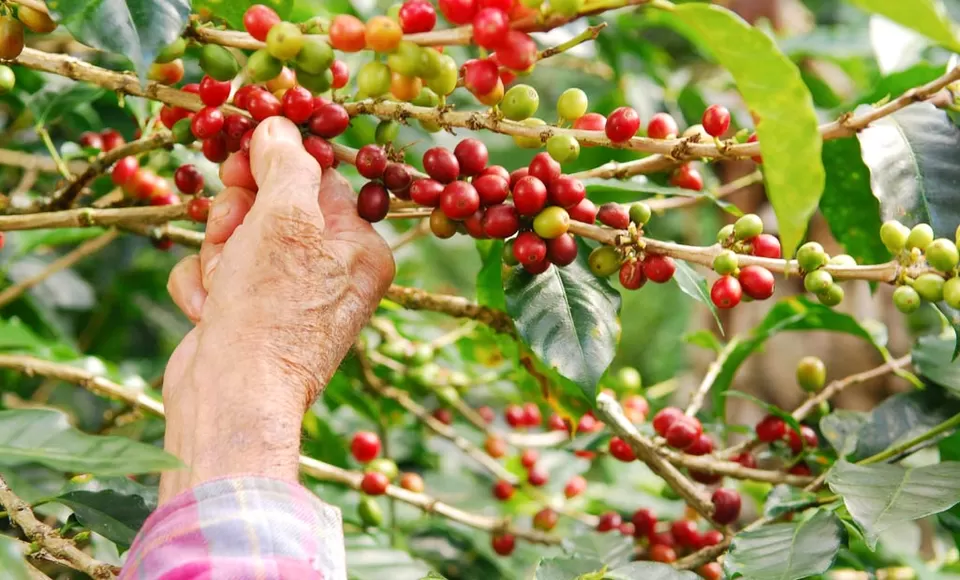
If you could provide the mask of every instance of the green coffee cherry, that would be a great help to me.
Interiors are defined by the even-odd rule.
[[[560,96],[557,102],[557,110],[560,117],[567,121],[574,121],[582,116],[586,113],[589,103],[588,98],[585,92],[578,88],[571,88],[564,91]]]
[[[396,360],[404,360],[411,356],[413,349],[412,345],[408,341],[401,339],[396,340],[390,340],[383,343],[379,346],[379,350],[383,355]]]
[[[733,274],[737,269],[739,260],[737,254],[731,250],[725,249],[720,252],[714,259],[713,264],[713,268],[715,272],[721,275]]]
[[[842,301],[845,295],[843,288],[838,284],[834,283],[822,292],[817,293],[817,297],[821,304],[831,307],[839,305]]]
[[[906,246],[910,230],[897,220],[888,220],[881,225],[880,232],[881,241],[891,253],[896,254],[902,251]]]
[[[399,473],[398,467],[394,461],[388,458],[381,457],[370,461],[365,468],[365,472],[378,472],[384,475],[391,481],[395,480]]]
[[[299,53],[304,43],[303,34],[298,26],[290,22],[280,22],[271,27],[268,33],[266,40],[267,49],[270,54],[281,61],[287,61],[296,57]]]
[[[728,241],[734,234],[734,224],[728,224],[720,229],[717,236],[717,241],[722,244]]]
[[[651,217],[652,213],[651,209],[648,204],[641,202],[635,202],[629,206],[629,217],[631,222],[641,226],[647,223]]]
[[[816,294],[823,292],[830,288],[833,284],[833,280],[832,275],[824,270],[815,270],[808,273],[804,276],[804,287],[808,292]]]
[[[421,70],[421,53],[424,49],[412,42],[404,40],[399,43],[395,51],[387,57],[387,63],[391,70],[407,77],[414,77],[423,74]],[[438,54],[437,51],[433,50],[433,52]],[[439,58],[436,63],[439,65]]]
[[[156,63],[163,64],[171,62],[183,56],[187,46],[187,42],[183,37],[179,37],[173,42],[162,49],[156,57],[154,61]]]
[[[428,107],[436,107],[440,101],[439,97],[432,89],[424,87],[419,94],[411,103],[417,106]]]
[[[828,261],[829,257],[821,245],[816,242],[807,242],[800,247],[797,253],[797,260],[800,267],[804,272],[811,272],[825,265]]]
[[[204,73],[218,81],[229,81],[236,77],[240,70],[240,66],[237,60],[231,52],[222,46],[214,44],[205,44],[201,50],[199,61],[200,66]]]
[[[588,263],[591,271],[595,276],[606,278],[617,272],[621,265],[621,258],[616,249],[611,246],[603,245],[593,250],[588,258]]]
[[[922,223],[916,225],[911,229],[906,242],[907,249],[911,249],[916,248],[922,251],[934,240],[934,233],[932,227],[928,224]]]
[[[459,400],[459,394],[456,388],[451,385],[444,385],[436,390],[436,394],[441,401],[449,405],[453,404]],[[461,378],[457,380],[462,380],[462,376]]]
[[[466,373],[459,371],[452,371],[449,376],[448,381],[454,393],[443,399],[451,404],[455,403],[459,398],[459,393],[456,389],[463,389],[468,388],[471,384],[470,378]]]
[[[386,13],[388,17],[396,22],[399,22],[399,13],[403,5],[402,3],[393,3],[388,9]]]
[[[960,262],[960,254],[956,245],[951,240],[944,238],[939,238],[930,243],[926,248],[925,255],[928,264],[932,267],[943,272],[951,272]]]
[[[542,238],[547,239],[554,239],[566,234],[570,225],[570,218],[568,213],[564,208],[557,206],[551,206],[542,210],[535,218],[533,222],[534,231]]]
[[[14,71],[8,66],[4,65],[0,65],[0,94],[10,92],[15,87],[16,79]]]
[[[441,53],[436,50],[430,49],[421,49],[419,52],[419,63],[418,65],[421,77],[425,79],[433,78],[440,74],[445,65]]]
[[[583,7],[585,0],[550,0],[550,5],[554,12],[555,12],[568,17],[572,17],[577,15]]]
[[[954,309],[960,309],[960,278],[955,277],[945,281],[943,289],[943,298],[948,306]]]
[[[627,390],[636,390],[640,389],[642,385],[642,381],[640,373],[635,367],[625,366],[618,369],[617,378],[618,382]]]
[[[505,94],[503,99],[500,104],[501,111],[508,120],[521,121],[530,117],[537,112],[539,104],[539,96],[537,92],[533,87],[523,84],[519,84],[510,88]]]
[[[368,97],[375,98],[384,95],[389,92],[391,76],[390,70],[387,65],[374,61],[370,61],[363,65],[357,72],[357,86],[359,92]]]
[[[379,504],[375,498],[368,496],[362,496],[358,508],[358,514],[364,526],[369,527],[379,527],[383,522],[383,513]]]
[[[423,130],[429,133],[436,133],[442,130],[442,127],[437,123],[433,121],[425,120],[418,120],[418,123]]]
[[[734,224],[734,235],[737,240],[745,240],[750,239],[759,235],[763,232],[763,224],[761,218],[755,214],[746,214],[738,219]]]
[[[246,69],[250,78],[255,82],[265,82],[274,79],[281,73],[283,66],[282,62],[274,57],[265,49],[261,49],[254,52],[249,58],[246,65]]]
[[[176,122],[171,131],[175,142],[181,144],[190,144],[196,140],[191,128],[191,119],[185,118]]]
[[[436,363],[427,363],[420,366],[414,367],[408,372],[408,377],[417,384],[424,387],[432,389],[437,383],[442,373],[441,369]]]
[[[552,135],[547,141],[546,145],[547,151],[553,159],[562,164],[575,161],[580,153],[580,144],[574,137],[564,134]]]
[[[540,148],[542,143],[539,137],[528,137],[513,135],[513,141],[517,147],[525,149],[536,149]],[[539,118],[531,117],[520,122],[523,124],[532,127],[543,126],[547,124]]]
[[[915,289],[909,286],[900,286],[893,292],[893,301],[896,308],[901,312],[905,314],[909,314],[915,312],[921,306],[921,298]]]
[[[857,265],[856,260],[851,256],[847,254],[840,254],[830,258],[827,264],[845,267],[851,267]]]
[[[302,47],[295,59],[295,66],[298,71],[306,72],[310,74],[317,75],[322,73],[331,67],[334,59],[334,54],[332,49],[329,44],[321,39],[310,37],[306,37]]]
[[[433,348],[428,344],[418,344],[414,350],[410,358],[410,365],[421,365],[433,360],[435,353]]]
[[[944,280],[940,275],[932,273],[925,273],[917,277],[913,283],[913,287],[922,299],[928,302],[938,302],[943,299]]]
[[[507,266],[512,267],[518,266],[519,262],[514,255],[513,250],[514,241],[510,240],[504,244],[504,247],[501,255],[503,263]]]
[[[438,70],[435,75],[427,79],[426,85],[439,95],[443,96],[448,95],[453,92],[457,85],[459,74],[459,70],[453,58],[448,55],[440,55],[439,61],[440,65]],[[428,50],[423,52],[430,52]]]
[[[297,83],[315,94],[322,93],[330,89],[332,85],[333,79],[332,71],[328,69],[316,75],[311,74],[298,70],[297,77]]]
[[[802,358],[799,362],[796,369],[796,376],[797,382],[804,391],[811,392],[816,392],[824,387],[826,379],[826,370],[823,361],[816,357],[808,356]]]

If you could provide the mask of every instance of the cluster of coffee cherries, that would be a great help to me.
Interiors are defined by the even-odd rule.
[[[763,224],[758,215],[748,214],[721,229],[717,237],[722,249],[713,260],[713,270],[721,276],[712,284],[710,295],[712,301],[718,308],[725,309],[732,308],[739,304],[744,296],[754,300],[763,300],[771,297],[775,289],[775,280],[773,274],[762,266],[752,265],[740,267],[738,254],[746,254],[766,258],[781,259],[781,244],[775,236],[763,232]]]
[[[4,4],[0,12],[0,59],[9,60],[17,58],[23,50],[25,43],[25,27],[33,32],[43,34],[53,32],[58,26],[46,12],[21,4],[16,5],[16,10],[14,14],[10,5]]]
[[[364,465],[364,474],[360,482],[361,500],[358,506],[358,515],[366,527],[379,527],[384,519],[381,508],[374,497],[385,494],[391,482],[396,481],[401,488],[417,493],[424,492],[424,482],[419,474],[411,472],[400,474],[396,463],[388,458],[379,457],[383,445],[378,435],[368,431],[360,431],[355,433],[351,441],[351,453],[355,460]]]
[[[881,240],[902,266],[925,265],[932,270],[919,274],[914,278],[903,274],[898,281],[899,285],[893,295],[894,304],[899,311],[909,314],[916,311],[923,302],[935,303],[943,301],[951,308],[960,309],[960,280],[957,269],[960,258],[958,247],[960,240],[960,227],[957,231],[955,240],[944,238],[936,238],[933,229],[929,224],[921,223],[909,228],[894,219],[883,223],[880,230]]]

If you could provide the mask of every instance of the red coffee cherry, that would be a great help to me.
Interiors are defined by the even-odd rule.
[[[636,260],[629,260],[621,265],[619,276],[620,283],[625,288],[631,290],[636,290],[640,288],[645,284],[647,279],[644,273],[642,263]]]
[[[756,133],[754,133],[748,138],[747,143],[754,143],[758,141],[758,137]],[[761,155],[750,157],[755,163],[759,164],[763,163]]]
[[[232,99],[233,104],[239,108],[246,110],[248,105],[249,98],[253,93],[261,92],[265,90],[261,85],[245,85],[237,90]],[[198,86],[198,92],[199,90],[199,84]]]
[[[271,93],[264,91],[252,93],[247,100],[247,109],[255,121],[261,121],[273,116],[279,116],[282,111],[282,105],[279,99]]]
[[[212,204],[212,199],[207,197],[195,197],[188,202],[187,207],[187,213],[191,220],[199,223],[203,223],[207,221],[209,214],[209,210]]]
[[[488,95],[495,90],[500,79],[499,70],[497,63],[490,59],[477,59],[466,62],[462,67],[462,75],[464,79],[464,85],[470,92],[476,96]]]
[[[656,283],[666,283],[672,278],[676,270],[676,264],[671,257],[655,254],[647,254],[643,262],[643,270],[647,278]]]
[[[231,81],[218,81],[210,77],[205,75],[199,84],[199,95],[202,101],[209,107],[218,107],[226,102],[229,97],[232,87]]]
[[[514,241],[513,252],[515,258],[523,265],[536,265],[544,261],[546,257],[546,244],[543,239],[532,232],[521,232]]]
[[[245,116],[237,114],[232,114],[225,117],[222,131],[228,139],[240,139],[249,131],[255,128],[255,122],[251,119]]]
[[[562,417],[558,413],[554,413],[549,416],[548,421],[548,428],[552,431],[567,431],[567,426]],[[548,244],[548,260],[549,258],[549,242]]]
[[[761,266],[751,265],[740,268],[740,273],[738,279],[745,294],[750,297],[757,300],[763,300],[769,298],[773,295],[775,288],[775,279],[772,273]]]
[[[379,437],[374,433],[366,431],[360,431],[355,434],[351,443],[351,451],[354,458],[359,462],[366,463],[377,457],[380,453],[381,445]]]
[[[504,533],[493,535],[491,539],[491,547],[498,555],[506,557],[510,555],[514,551],[516,542],[514,534]]]
[[[529,176],[529,169],[526,167],[522,167],[512,171],[509,175],[510,186],[512,190],[520,180],[525,177]]]
[[[606,532],[618,528],[622,522],[622,518],[620,514],[615,512],[606,512],[600,515],[596,530],[599,532]]]
[[[545,206],[547,201],[547,190],[543,182],[534,176],[529,175],[519,179],[513,189],[513,197],[514,203],[519,214],[523,216],[530,216],[538,214]]]
[[[573,128],[578,130],[591,131],[605,131],[607,120],[608,119],[601,114],[597,113],[587,113],[574,121]],[[585,145],[589,147],[593,145]]]
[[[497,47],[496,57],[500,64],[513,71],[525,71],[535,64],[537,56],[537,47],[535,42],[527,33],[513,29],[511,29],[503,40],[502,44]],[[503,79],[504,84],[509,84],[507,80]]]
[[[302,87],[296,86],[286,90],[281,100],[283,115],[295,123],[300,124],[304,123],[310,119],[314,112],[314,97],[308,90]]]
[[[552,263],[558,266],[563,267],[569,265],[576,259],[578,252],[578,246],[575,238],[570,234],[566,234],[546,241],[547,247],[547,259]]]
[[[247,9],[243,17],[243,21],[244,27],[249,34],[261,42],[265,42],[269,31],[273,26],[281,22],[279,15],[270,7],[260,4],[256,4]]]
[[[749,468],[756,468],[757,464],[756,460],[752,454],[748,452],[744,452],[730,458],[731,461],[738,463],[744,467]]]
[[[463,181],[454,181],[446,185],[440,198],[440,208],[447,217],[454,220],[463,220],[474,214],[480,207],[480,199],[478,193],[472,185]]]
[[[739,516],[741,508],[741,496],[737,491],[725,488],[716,489],[710,498],[714,506],[713,520],[722,525],[733,523]]]
[[[610,202],[602,204],[597,213],[597,219],[603,224],[616,229],[626,229],[629,225],[630,221],[629,217],[629,213],[626,207],[614,202]]]
[[[130,181],[139,168],[139,163],[136,157],[130,156],[119,159],[111,171],[111,178],[114,184],[118,186],[123,186]]]
[[[493,494],[495,498],[501,501],[507,501],[512,497],[515,491],[514,486],[509,482],[505,480],[498,480],[493,487]]]
[[[167,190],[158,193],[151,197],[149,201],[151,206],[162,206],[179,204],[180,200],[174,192]]]
[[[543,468],[535,466],[528,471],[528,483],[536,487],[541,487],[547,483],[549,479],[549,473]]]
[[[101,148],[103,152],[108,152],[124,145],[126,142],[123,136],[115,129],[106,129],[101,131],[100,136],[102,140],[102,146]]]
[[[471,183],[477,191],[482,205],[487,206],[492,206],[503,203],[510,194],[509,177],[505,178],[503,176],[495,174],[485,174],[474,178]]]
[[[702,426],[698,420],[692,417],[683,416],[676,419],[664,435],[668,445],[678,449],[685,449],[691,446],[699,438],[702,433]]]
[[[565,175],[560,175],[551,182],[548,187],[548,195],[550,203],[567,209],[575,207],[585,199],[586,193],[584,184],[578,179]]]
[[[373,496],[381,495],[385,493],[389,485],[389,480],[387,476],[380,472],[376,471],[371,471],[366,473],[365,473],[361,482],[361,490],[368,495]]]
[[[187,164],[179,167],[174,174],[174,182],[179,191],[187,195],[194,195],[200,192],[203,188],[204,184],[204,180],[203,176],[197,168],[191,164]]]
[[[685,449],[685,453],[696,456],[706,455],[712,453],[714,449],[714,442],[708,435],[701,433],[701,435],[689,446]]]
[[[398,14],[399,22],[404,34],[411,34],[431,31],[435,27],[437,19],[436,11],[433,6],[429,1],[421,0],[408,0],[402,4]]]
[[[78,140],[78,142],[81,146],[86,148],[103,149],[103,140],[99,133],[88,131],[83,133]]]
[[[564,493],[565,497],[569,499],[578,496],[585,491],[587,484],[586,479],[579,475],[575,475],[565,484]]]
[[[534,449],[525,449],[520,456],[520,460],[521,464],[525,469],[529,470],[533,468],[539,458],[539,453]]]
[[[722,566],[717,562],[710,562],[698,568],[697,573],[706,580],[722,580],[723,574]]]
[[[598,212],[597,206],[590,200],[585,198],[576,205],[568,209],[568,213],[571,219],[579,222],[591,224],[595,223]]]
[[[636,537],[647,537],[654,533],[654,530],[657,523],[657,517],[650,509],[642,508],[635,511],[631,519],[634,527]]]
[[[505,420],[511,427],[515,428],[524,427],[526,417],[524,409],[520,405],[512,404],[506,407],[504,411]]]
[[[366,26],[361,20],[351,15],[344,14],[340,14],[334,17],[330,25],[329,34],[330,43],[333,48],[346,52],[357,52],[366,48]]]
[[[670,532],[680,546],[695,549],[700,542],[700,534],[694,521],[690,520],[677,520],[671,523]]]
[[[500,9],[494,8],[485,8],[476,13],[473,19],[473,35],[475,43],[479,46],[491,50],[495,50],[504,39],[510,28],[510,22],[506,13]]]
[[[635,136],[640,127],[640,118],[636,111],[630,107],[621,107],[614,110],[607,118],[604,130],[608,139],[615,143],[623,143]]]
[[[486,405],[482,405],[476,409],[477,414],[483,419],[485,423],[489,424],[493,422],[495,418],[495,413],[492,408]]]
[[[693,480],[706,485],[712,485],[718,483],[724,479],[722,475],[699,470],[689,469],[689,475]],[[688,453],[688,450],[684,451]]]
[[[636,460],[636,456],[629,444],[618,436],[611,437],[609,444],[609,451],[612,456],[622,462],[631,462]]]
[[[203,141],[201,146],[204,157],[210,161],[218,164],[223,162],[228,158],[229,154],[226,143],[226,139],[222,134],[218,134]]]
[[[541,425],[542,421],[542,415],[538,406],[532,402],[528,402],[523,405],[524,413],[524,424],[528,427],[537,427]]]
[[[410,167],[404,164],[391,162],[386,165],[382,178],[385,186],[398,197],[404,199],[410,199],[409,191],[413,181],[413,178]]]
[[[389,194],[384,186],[377,182],[368,182],[361,189],[357,198],[357,209],[358,213],[361,217],[369,222],[374,223],[383,220],[389,211],[390,201]]]
[[[486,145],[482,142],[476,139],[468,138],[458,143],[454,150],[454,155],[458,161],[460,174],[464,176],[474,176],[480,173],[486,166],[489,156]]]
[[[651,546],[658,545],[666,546],[672,548],[676,547],[677,543],[675,539],[669,531],[662,533],[654,533],[649,536],[649,542]]]
[[[730,275],[725,275],[716,280],[711,287],[711,300],[719,309],[727,309],[735,307],[740,302],[742,295],[741,285],[737,279]]]
[[[647,127],[647,137],[654,139],[666,139],[671,136],[676,137],[679,133],[679,129],[677,124],[673,117],[666,113],[658,113],[652,116]]]
[[[697,191],[702,191],[704,184],[703,179],[700,173],[689,164],[683,164],[671,176],[669,182],[672,186]]]
[[[717,545],[722,542],[724,538],[723,533],[715,529],[711,529],[703,533],[702,538],[702,545],[705,547],[710,546]]]
[[[729,128],[731,119],[729,111],[725,107],[715,104],[710,106],[704,111],[701,122],[704,129],[708,134],[714,137],[719,137],[726,133]]]
[[[477,10],[476,0],[440,0],[438,4],[441,12],[447,20],[453,24],[461,25],[470,23],[474,16]]]
[[[356,160],[356,167],[359,174],[368,179],[377,179],[382,176],[388,161],[385,151],[379,146],[372,144],[368,144],[360,148],[357,153]]]
[[[685,416],[681,409],[674,407],[666,407],[660,411],[655,415],[652,423],[655,431],[659,436],[664,436],[668,429],[680,418]]]
[[[548,532],[555,528],[558,522],[559,517],[556,511],[549,508],[543,508],[534,515],[533,520],[533,527],[544,532]]]
[[[191,123],[191,130],[194,136],[198,139],[206,139],[219,134],[223,127],[224,123],[224,117],[219,108],[213,107],[206,107],[193,116]]]
[[[788,470],[788,473],[792,475],[803,476],[811,476],[812,472],[809,466],[804,463],[798,463]]]
[[[633,537],[635,534],[635,529],[632,523],[628,522],[622,522],[618,529],[623,536],[629,537]]]
[[[678,558],[676,552],[673,548],[664,544],[654,544],[650,546],[648,555],[652,561],[664,563],[674,563]]]
[[[649,403],[642,395],[628,395],[624,400],[622,404],[626,416],[632,423],[637,424],[643,423],[649,413]]]
[[[785,437],[789,447],[794,455],[800,454],[805,449],[816,449],[819,444],[818,437],[813,429],[806,425],[801,425],[799,434],[792,429],[788,429]]]
[[[428,207],[437,207],[440,201],[440,197],[444,190],[444,185],[432,179],[417,179],[411,184],[410,191],[410,197],[417,204]]]
[[[329,103],[316,109],[309,122],[309,129],[314,134],[329,139],[338,136],[344,132],[349,125],[350,119],[348,114],[344,108],[340,105],[335,103]]]
[[[781,418],[774,415],[767,415],[761,421],[756,424],[755,429],[758,440],[765,443],[771,443],[783,439],[787,431],[786,423]]]
[[[334,60],[330,68],[332,75],[332,88],[337,89],[343,88],[349,82],[349,68],[347,64],[339,60]]]
[[[335,160],[335,156],[333,148],[331,144],[323,138],[312,135],[309,135],[303,138],[303,145],[306,151],[316,160],[322,169],[328,169],[333,166]]]
[[[491,435],[486,440],[484,446],[487,453],[494,458],[502,458],[507,452],[507,445],[505,441],[498,437]]]
[[[415,473],[409,472],[403,474],[400,479],[399,484],[402,488],[415,493],[423,493],[425,486],[422,477]]]
[[[430,177],[442,183],[449,183],[454,181],[460,176],[460,168],[459,163],[455,155],[448,150],[442,147],[433,147],[425,152],[422,158],[424,169]]]
[[[750,240],[751,254],[758,257],[762,257],[778,259],[782,257],[781,245],[778,239],[774,235],[764,233],[755,237]]]
[[[550,185],[555,180],[562,175],[561,165],[546,152],[540,152],[534,156],[528,167],[529,172],[528,175],[535,177],[546,185]]]

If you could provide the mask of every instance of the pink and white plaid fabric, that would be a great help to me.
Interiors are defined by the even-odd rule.
[[[338,509],[323,503],[302,486],[284,481],[259,477],[241,477],[210,481],[184,492],[155,512],[148,518],[131,547],[120,575],[120,580],[347,580],[341,515]]]

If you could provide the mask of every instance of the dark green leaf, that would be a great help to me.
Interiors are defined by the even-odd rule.
[[[537,567],[535,580],[568,580],[579,577],[579,576],[600,570],[604,567],[603,562],[591,558],[569,557],[558,557],[544,559],[540,561]]]
[[[917,0],[910,2],[904,2],[900,0],[851,0],[852,3],[868,11],[879,14],[899,24],[922,34],[951,50],[960,51],[960,42],[957,41],[956,28],[949,18],[948,14],[939,0]]]
[[[857,262],[863,264],[883,263],[891,258],[879,237],[879,229],[881,225],[879,200],[873,195],[870,180],[870,173],[862,160],[859,142],[853,138],[826,141],[823,146],[823,162],[827,177],[825,190],[820,202],[820,208],[834,236]]]
[[[121,475],[153,472],[181,468],[180,461],[157,447],[121,437],[88,435],[71,427],[67,416],[60,411],[44,409],[20,409],[0,411],[0,465],[15,466],[38,463],[57,470],[104,475]]]
[[[856,451],[854,457],[860,459],[874,455],[893,445],[910,439],[945,421],[960,411],[960,402],[946,395],[942,388],[929,384],[925,390],[899,394],[889,398],[875,408],[869,415],[867,420],[858,433]]]
[[[957,359],[960,354],[960,311],[952,308],[944,302],[940,302],[934,305],[938,311],[942,314],[954,332],[953,350],[951,358],[953,360]]]
[[[680,260],[675,260],[677,267],[673,280],[675,281],[683,293],[693,298],[706,305],[713,315],[718,327],[722,334],[723,328],[716,307],[711,299],[705,278],[684,261]]]
[[[923,336],[918,339],[912,351],[911,360],[918,374],[930,381],[943,387],[956,396],[960,396],[960,360],[953,359],[956,341],[954,337],[932,336]]]
[[[33,113],[37,124],[50,124],[80,105],[96,100],[106,91],[101,88],[93,85],[77,82],[64,86],[59,84],[48,86],[27,102],[28,106]]]
[[[730,550],[724,562],[724,566],[728,574],[740,574],[751,580],[796,580],[823,573],[831,566],[839,550],[844,534],[842,525],[836,515],[829,511],[818,510],[812,517],[802,522],[767,525],[753,531],[743,532],[734,537]]]
[[[816,499],[816,494],[804,491],[796,487],[785,485],[777,485],[768,495],[764,504],[764,516],[771,518],[775,518],[784,514],[804,509],[813,505]]]
[[[898,219],[908,225],[924,221],[932,226],[937,236],[953,239],[960,216],[958,189],[960,182],[960,166],[955,162],[960,150],[960,128],[950,121],[946,113],[927,103],[917,103],[872,123],[869,127],[858,133],[863,161],[870,170],[873,193],[879,198],[882,220]]]
[[[3,571],[5,580],[31,580],[32,578],[29,567],[24,558],[24,549],[25,545],[14,538],[4,535],[0,535],[0,570]]]
[[[373,537],[357,535],[352,535],[345,538],[347,559],[347,566],[350,580],[419,580],[431,572],[430,567],[423,562],[413,558],[406,552],[388,547],[386,542],[382,542]]]
[[[73,491],[57,497],[54,501],[67,506],[73,511],[80,524],[125,548],[131,545],[136,535],[151,511],[142,497],[118,493],[112,490],[98,492],[82,491]]]
[[[620,332],[618,316],[621,296],[607,282],[592,275],[587,264],[588,247],[581,244],[579,255],[574,263],[562,268],[552,267],[545,273],[533,276],[518,266],[504,279],[507,311],[513,317],[519,334],[541,360],[578,385],[590,400],[594,398],[597,383],[613,359]]]
[[[749,109],[759,120],[757,131],[761,143],[767,195],[775,211],[785,256],[790,256],[803,237],[809,220],[817,208],[824,188],[825,176],[821,158],[822,141],[818,128],[818,120],[811,95],[794,63],[780,52],[773,40],[764,32],[751,26],[733,12],[718,6],[700,3],[678,5],[673,14],[692,30],[701,42],[707,46],[719,63],[731,73]]]
[[[861,412],[839,409],[821,418],[819,425],[821,432],[837,452],[838,456],[844,457],[852,453],[856,450],[859,432],[868,420],[868,416]]]
[[[47,348],[48,344],[38,336],[27,326],[17,318],[13,318],[8,320],[0,320],[0,350],[12,350],[25,352],[38,353],[44,352]]]
[[[960,502],[960,462],[948,462],[916,468],[906,468],[899,465],[888,464],[856,465],[840,459],[829,472],[827,480],[830,489],[842,497],[848,511],[865,532],[864,539],[870,548],[874,550],[880,533],[895,526],[946,510]]]
[[[61,23],[66,26],[77,40],[84,44],[130,58],[143,79],[148,69],[161,49],[175,40],[185,28],[191,9],[190,0],[93,0],[80,2],[73,0],[52,0],[47,5]]]
[[[482,266],[477,275],[477,299],[479,304],[499,310],[506,310],[506,299],[504,294],[502,274],[503,267],[502,254],[504,246],[504,242],[500,240],[477,240],[476,245],[481,257]]]
[[[607,573],[604,577],[605,580],[698,580],[700,577],[690,571],[678,570],[671,565],[654,562],[632,562],[621,567],[615,569]]]

